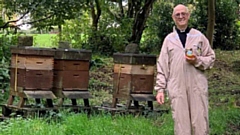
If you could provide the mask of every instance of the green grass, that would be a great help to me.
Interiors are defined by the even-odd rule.
[[[32,35],[34,38],[33,45],[36,47],[40,47],[51,48],[56,47],[57,49],[58,45],[58,38],[57,34],[29,34]],[[73,47],[76,46],[76,41],[74,40],[72,40],[71,43],[73,46]],[[87,38],[82,34],[80,39],[83,40],[85,38]]]
[[[26,135],[24,134],[31,135],[155,135],[161,132],[158,126],[153,126],[151,119],[146,119],[142,117],[126,116],[125,117],[119,116],[115,116],[113,117],[107,114],[103,115],[96,115],[88,117],[87,115],[83,114],[72,114],[64,117],[59,121],[47,121],[41,118],[29,119],[10,119],[12,120],[2,122],[0,132],[1,135]]]
[[[217,108],[219,109],[210,110],[210,128],[211,134],[215,135],[213,134],[219,135],[224,134],[239,135],[240,133],[240,114],[239,112],[240,110],[235,108],[228,109],[224,108]]]
[[[37,47],[42,47],[49,48],[56,47],[56,42],[55,44],[57,36],[56,34],[34,34],[32,35],[34,39],[33,43],[34,41],[34,46]]]
[[[112,116],[108,114],[93,115],[89,117],[85,114],[75,114],[71,113],[65,114],[63,113],[57,120],[45,118],[39,118],[25,119],[19,118],[11,119],[7,121],[0,122],[0,135],[21,135],[25,134],[32,135],[158,135],[156,134],[165,135],[173,135],[174,130],[173,127],[173,121],[171,115],[171,113],[167,114],[166,113],[161,116],[151,116],[147,117],[127,115],[123,116],[118,115]],[[240,134],[239,128],[240,126],[240,116],[239,109],[234,108],[230,109],[222,108],[216,109],[210,109],[210,135],[236,135]]]

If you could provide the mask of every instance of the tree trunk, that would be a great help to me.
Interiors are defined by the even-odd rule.
[[[97,11],[96,13],[94,5],[91,1],[91,9],[92,19],[92,23],[93,29],[97,30],[98,26],[98,24],[101,14],[101,9],[100,5],[99,0],[95,0],[95,2]]]
[[[149,14],[152,8],[152,6],[155,1],[156,0],[146,0],[144,6],[137,12],[134,22],[132,30],[132,34],[130,39],[129,42],[135,43],[139,44],[142,36],[142,34],[145,28],[145,24],[147,20],[147,19],[149,16]]]
[[[123,18],[124,16],[124,11],[123,7],[122,0],[119,0],[118,4],[120,9],[120,17]]]
[[[207,34],[206,34],[208,39],[211,46],[213,47],[213,37],[214,33],[215,19],[215,0],[208,0],[208,21],[207,30]]]

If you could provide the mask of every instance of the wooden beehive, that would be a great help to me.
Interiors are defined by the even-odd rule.
[[[89,66],[91,58],[91,51],[86,50],[68,49],[57,49],[55,53],[54,62],[54,81],[53,86],[55,94],[59,97],[80,98],[84,95],[82,94],[78,94],[80,90],[81,91],[86,91],[88,90],[89,78]],[[66,94],[68,93],[73,93],[71,94]]]
[[[135,54],[130,54],[124,53],[126,54],[120,53],[116,53],[113,55],[114,63],[113,84],[113,98],[120,98],[130,100],[132,99],[134,95],[138,95],[143,94],[152,95],[153,91],[154,79],[154,73],[156,61],[156,57],[155,55]]]
[[[12,56],[11,56],[10,85],[11,93],[14,95],[21,95],[25,97],[29,96],[27,91],[51,91],[53,84],[53,72],[54,54],[54,50],[52,49],[44,48],[26,47],[22,47],[13,46],[11,49]]]

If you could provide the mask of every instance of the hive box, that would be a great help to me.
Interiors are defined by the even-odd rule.
[[[54,81],[53,85],[54,93],[59,97],[66,97],[74,99],[81,98],[87,98],[91,95],[88,91],[89,79],[89,68],[91,57],[91,51],[86,50],[70,49],[58,49],[55,51],[54,62]]]
[[[52,92],[53,80],[53,67],[55,50],[47,48],[26,47],[22,47],[12,46],[11,48],[11,52],[12,56],[11,57],[10,84],[11,94],[16,96],[25,97],[51,98],[55,98],[55,97]],[[40,91],[45,91],[43,92],[39,92],[43,94],[38,95],[39,90]]]
[[[148,100],[154,100],[152,95],[153,91],[154,79],[154,74],[156,61],[156,57],[155,55],[135,54],[119,53],[115,53],[113,56],[114,62],[113,84],[113,104],[116,104],[114,99],[118,99],[135,100],[141,101]],[[141,94],[142,99],[138,99],[138,98]]]

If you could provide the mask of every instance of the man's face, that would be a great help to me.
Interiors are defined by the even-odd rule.
[[[173,11],[172,17],[175,23],[178,28],[186,28],[188,24],[188,22],[190,15],[186,7],[180,5],[174,8],[174,13]]]

